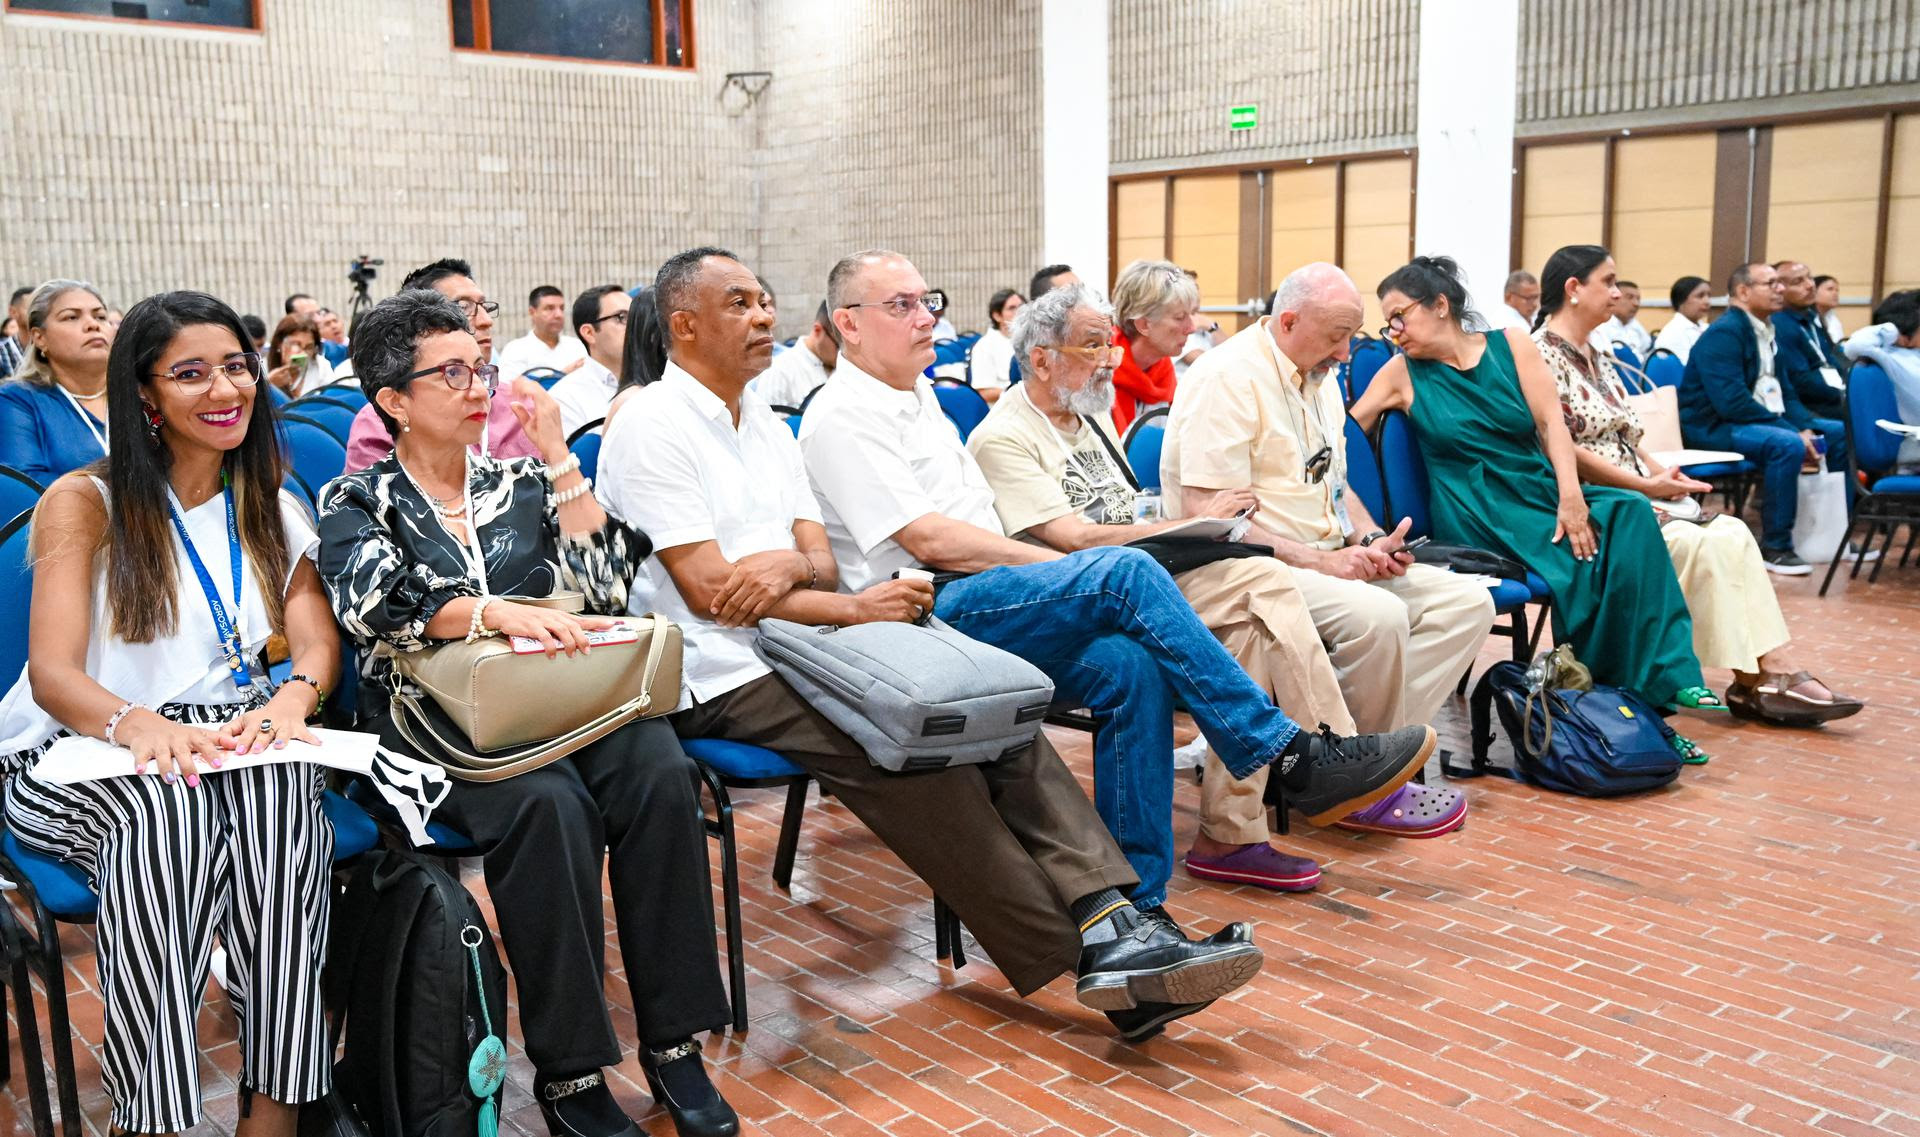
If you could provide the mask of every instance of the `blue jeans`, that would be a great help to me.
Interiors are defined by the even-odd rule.
[[[1807,453],[1798,431],[1769,424],[1739,424],[1728,427],[1732,449],[1759,465],[1762,484],[1762,549],[1768,552],[1790,552],[1798,502],[1798,478]],[[1814,419],[1811,427],[1822,435],[1827,445],[1826,459],[1828,470],[1847,470],[1847,444],[1844,425],[1836,420]],[[1851,505],[1854,487],[1848,478],[1848,500]]]
[[[1189,712],[1226,768],[1240,779],[1274,761],[1299,729],[1247,675],[1198,618],[1169,575],[1148,554],[1136,549],[1102,547],[1043,564],[997,568],[947,584],[939,593],[935,613],[958,631],[1027,659],[1054,680],[1057,701],[1086,706],[1094,718],[1095,807],[1141,881],[1132,898],[1142,905],[1161,904],[1172,869],[1172,715],[1177,699]]]

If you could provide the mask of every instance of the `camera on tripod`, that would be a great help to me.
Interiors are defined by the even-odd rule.
[[[364,292],[377,276],[377,267],[384,265],[384,259],[361,255],[354,258],[349,267],[347,277],[358,291]]]

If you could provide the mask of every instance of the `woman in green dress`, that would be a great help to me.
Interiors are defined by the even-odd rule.
[[[1408,414],[1429,474],[1432,527],[1437,539],[1493,550],[1526,564],[1550,586],[1556,641],[1568,643],[1598,681],[1633,690],[1653,704],[1723,712],[1724,704],[1707,688],[1693,648],[1691,619],[1651,508],[1644,497],[1612,488],[1581,486],[1554,379],[1536,347],[1523,331],[1466,331],[1467,297],[1455,263],[1445,257],[1421,257],[1385,278],[1378,291],[1390,338],[1404,351],[1383,366],[1351,413],[1365,429],[1396,408]],[[1705,760],[1698,748],[1682,739],[1677,745],[1688,760]]]

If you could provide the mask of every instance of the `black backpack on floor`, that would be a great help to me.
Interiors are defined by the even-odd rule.
[[[1471,694],[1472,766],[1465,770],[1442,761],[1443,772],[1453,779],[1491,774],[1525,782],[1554,791],[1592,797],[1610,797],[1658,788],[1675,781],[1682,764],[1672,745],[1674,734],[1655,709],[1630,691],[1594,683],[1588,690],[1554,687],[1514,661],[1493,663]],[[1492,765],[1488,756],[1494,737],[1490,708],[1512,744],[1517,765],[1511,769]]]
[[[469,1065],[489,1031],[503,1040],[507,1024],[506,978],[485,921],[472,895],[430,858],[408,852],[368,852],[333,907],[326,990],[337,1033],[345,1027],[345,1054],[335,1066],[335,1097],[354,1111],[373,1137],[473,1137],[485,1110],[498,1117],[500,1090],[479,1098],[470,1086]],[[480,982],[469,945],[477,946]]]

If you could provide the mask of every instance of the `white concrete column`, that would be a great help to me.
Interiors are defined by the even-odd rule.
[[[1422,255],[1449,255],[1462,265],[1475,306],[1484,311],[1501,301],[1503,281],[1510,270],[1513,142],[1516,103],[1518,0],[1423,0],[1420,6],[1415,249]]]
[[[1106,0],[1042,0],[1043,217],[1041,264],[1062,263],[1071,265],[1082,280],[1103,291],[1108,277],[1109,67],[1109,15]]]

